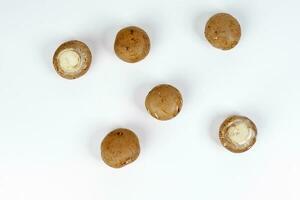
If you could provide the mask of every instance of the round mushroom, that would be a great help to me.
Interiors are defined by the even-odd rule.
[[[257,130],[256,126],[251,120],[246,117],[242,116],[235,115],[230,117],[229,117],[224,121],[220,127],[219,134],[219,138],[223,146],[230,151],[236,153],[241,153],[246,151],[252,147],[255,143],[256,142]]]
[[[180,111],[182,108],[183,100],[179,90],[172,86],[167,84],[162,84],[153,88],[148,94],[145,101],[145,105],[148,112],[149,113],[155,118],[159,120],[167,120],[171,119],[176,116]]]
[[[224,50],[228,50],[234,48],[238,43],[241,37],[241,28],[239,23],[238,20],[231,15],[226,13],[218,13],[210,18],[207,23],[205,29],[205,36],[211,45],[217,48]]]
[[[101,144],[101,156],[104,162],[109,166],[115,168],[119,168],[123,167],[128,164],[131,163],[137,159],[140,153],[140,149],[139,140],[135,133],[128,129],[120,128],[110,132],[110,133],[106,135]]]
[[[75,79],[80,77],[85,74],[88,70],[90,66],[92,58],[92,55],[90,50],[87,45],[80,41],[74,40],[63,43],[59,46],[55,52],[53,58],[53,64],[55,69],[58,74],[64,78],[69,79]]]
[[[140,28],[135,26],[131,26],[125,28],[121,30],[117,33],[114,45],[114,49],[117,56],[122,60],[129,63],[134,63],[139,61],[145,58],[148,54],[150,50],[150,40],[146,32]]]

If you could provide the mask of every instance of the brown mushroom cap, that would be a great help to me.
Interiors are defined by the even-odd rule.
[[[140,151],[140,147],[138,138],[135,133],[130,130],[121,128],[114,130],[107,135],[103,140],[101,144],[101,156],[104,162],[111,167],[116,168],[120,168],[134,161],[138,158]]]
[[[166,84],[162,84],[153,88],[146,97],[145,104],[147,111],[155,118],[159,120],[167,120],[171,119],[177,115],[180,111],[182,107],[183,101],[182,97],[179,91],[174,87],[170,85]]]
[[[252,147],[255,143],[256,142],[257,130],[256,126],[251,120],[246,117],[235,115],[230,117],[229,117],[224,121],[220,127],[219,134],[219,138],[223,146],[230,151],[236,153],[241,153],[246,151]]]
[[[55,69],[58,74],[64,78],[69,79],[75,79],[85,74],[88,70],[90,66],[92,58],[92,55],[87,45],[82,42],[74,40],[73,41],[69,41],[62,44],[57,48],[53,57],[53,64]]]
[[[232,15],[224,13],[218,13],[210,18],[207,23],[205,29],[205,35],[210,44],[215,47],[223,50],[227,50],[231,49],[237,45],[241,37],[241,28],[239,22]]]
[[[122,60],[129,63],[134,63],[139,61],[145,58],[148,54],[150,50],[150,40],[146,32],[140,28],[133,26],[132,26],[124,28],[117,33],[114,45],[114,49],[117,56]]]

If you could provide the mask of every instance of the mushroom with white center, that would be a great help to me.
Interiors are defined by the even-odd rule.
[[[230,151],[235,153],[239,153],[244,152],[251,148],[255,143],[256,142],[257,130],[256,126],[251,120],[246,117],[235,115],[228,118],[224,121],[220,127],[219,133],[219,137],[221,142],[224,147]]]
[[[64,78],[69,79],[74,79],[78,78],[83,75],[87,72],[90,66],[92,58],[91,52],[88,47],[87,45],[82,42],[74,40],[73,41],[69,41],[64,43],[57,48],[53,57],[53,64],[55,69],[58,74]]]

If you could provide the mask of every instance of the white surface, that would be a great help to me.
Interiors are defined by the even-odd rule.
[[[152,200],[156,199],[189,200],[209,199],[236,200],[299,200],[300,160],[299,127],[300,101],[299,54],[300,50],[299,1],[295,0],[246,0],[242,1],[214,0],[161,1],[117,0],[104,1],[96,0],[74,1],[48,0],[2,1],[0,9],[1,38],[0,89],[0,200],[84,200]],[[140,138],[142,153],[136,162],[120,170],[109,168],[99,158],[99,144],[106,133],[117,127],[126,127],[135,131]],[[73,39],[83,40],[91,49],[93,54],[92,65],[88,73],[80,79],[72,81],[59,77],[52,66],[52,57],[55,50],[62,42]],[[218,128],[225,117],[234,113],[245,115],[257,123],[259,133],[257,142],[253,149],[243,154],[233,154],[224,149],[217,140]],[[237,17],[241,24],[243,33],[240,43],[234,50],[225,52],[212,48],[204,38],[203,34],[205,23],[210,16],[219,11],[227,12]],[[158,83],[169,83],[181,90],[184,98],[183,110],[176,119],[166,122],[160,122],[151,117],[144,108],[144,99],[149,90]],[[136,64],[125,64],[114,55],[113,44],[116,32],[126,25],[138,25],[148,32],[152,42],[151,52],[145,60]]]

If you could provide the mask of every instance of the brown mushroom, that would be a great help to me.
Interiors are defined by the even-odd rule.
[[[241,37],[241,28],[239,22],[232,15],[225,13],[218,13],[210,18],[207,23],[205,29],[205,36],[211,45],[217,48],[224,50],[228,50],[234,48],[238,43]]]
[[[140,28],[133,26],[132,26],[124,28],[117,33],[114,45],[114,49],[117,56],[122,60],[129,63],[134,63],[139,61],[145,58],[148,54],[150,50],[150,40],[146,32]]]
[[[140,153],[140,147],[138,138],[135,133],[128,129],[120,128],[115,130],[114,130],[107,135],[103,140],[101,144],[101,156],[104,162],[109,166],[115,168],[120,168],[130,163],[131,163],[137,159]]]
[[[69,79],[75,79],[83,75],[87,72],[89,68],[91,63],[92,57],[91,53],[87,45],[82,42],[74,40],[63,43],[59,46],[55,52],[54,56],[53,57],[53,64],[55,69],[58,74],[64,78]]]
[[[155,118],[159,120],[167,120],[171,119],[176,116],[180,111],[182,107],[183,101],[182,97],[179,91],[179,90],[172,86],[167,84],[162,84],[153,88],[146,97],[145,104],[147,111]]]
[[[223,146],[230,151],[236,153],[241,153],[246,151],[252,147],[255,144],[257,135],[257,130],[256,126],[251,120],[246,117],[235,115],[230,117],[229,117],[224,121],[220,127],[219,134],[219,138]]]

